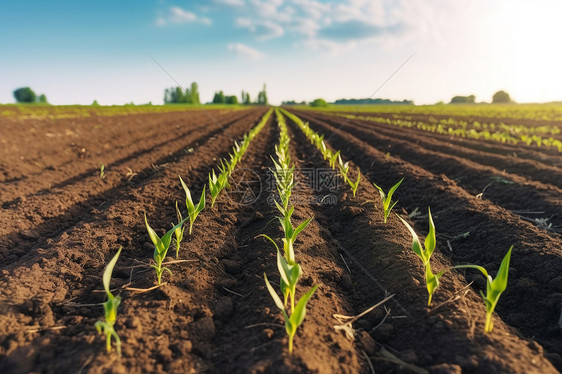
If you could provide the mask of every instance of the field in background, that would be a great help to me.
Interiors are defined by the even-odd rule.
[[[278,284],[279,274],[273,244],[256,236],[265,233],[281,243],[282,232],[271,197],[277,193],[270,174],[280,133],[274,115],[253,141],[213,209],[209,201],[180,247],[179,262],[170,264],[162,287],[142,293],[156,285],[155,271],[147,266],[154,253],[143,219],[145,213],[160,236],[176,221],[175,202],[185,209],[185,196],[177,178],[180,174],[197,200],[209,182],[209,174],[266,112],[267,107],[212,106],[207,112],[192,106],[26,106],[4,105],[0,107],[0,363],[1,372],[299,372],[391,373],[530,372],[555,373],[562,368],[562,154],[551,140],[560,140],[562,110],[557,106],[398,106],[336,107],[321,110],[287,107],[320,134],[329,148],[338,151],[363,178],[354,197],[348,185],[337,177],[335,186],[318,183],[334,177],[328,162],[294,122],[287,118],[290,157],[295,166],[294,224],[315,217],[295,242],[295,251],[304,270],[299,292],[319,284],[295,338],[295,353],[289,356],[283,319],[265,287],[264,272]],[[409,221],[422,237],[428,233],[428,206],[436,223],[437,245],[432,263],[437,272],[457,264],[476,263],[495,273],[509,246],[514,245],[507,288],[496,309],[493,334],[483,334],[484,304],[479,292],[487,287],[482,276],[471,271],[454,270],[445,274],[429,308],[423,266],[412,250],[411,235],[394,214],[383,224],[382,205],[374,182],[386,191],[400,179],[405,178],[393,198],[399,201],[393,211]],[[112,275],[112,291],[122,296],[115,328],[122,340],[123,358],[105,352],[105,341],[93,326],[103,315],[104,294],[101,277],[105,266],[120,246],[124,248]],[[333,315],[356,316],[392,293],[395,298],[354,322],[355,339],[346,338]]]

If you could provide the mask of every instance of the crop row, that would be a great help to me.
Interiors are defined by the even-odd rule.
[[[177,259],[186,226],[189,219],[189,234],[192,234],[193,225],[197,217],[205,207],[205,195],[206,185],[203,186],[202,193],[198,203],[194,203],[189,189],[180,176],[180,183],[186,195],[187,218],[183,218],[177,202],[175,206],[178,222],[160,238],[150,226],[146,214],[144,218],[148,234],[155,247],[153,260],[149,266],[155,269],[158,285],[162,285],[162,275],[165,270],[172,276],[171,270],[163,265],[173,238],[176,245],[176,257]],[[271,108],[262,118],[259,123],[244,135],[241,142],[234,141],[233,151],[227,159],[223,159],[218,167],[220,172],[218,177],[214,169],[209,174],[209,180],[212,206],[221,191],[228,186],[228,179],[250,145],[252,141],[267,123],[273,111]],[[110,291],[109,285],[113,269],[121,251],[121,247],[106,267],[103,274],[103,282],[107,300],[104,304],[105,320],[96,322],[96,328],[105,334],[107,351],[111,352],[111,338],[115,338],[118,355],[121,353],[120,340],[114,329],[117,313],[117,309],[121,300],[120,296],[114,296]]]
[[[353,192],[353,196],[355,196],[358,187],[361,180],[361,174],[360,169],[357,169],[357,177],[354,183],[349,175],[350,168],[349,161],[343,162],[340,151],[335,152],[326,146],[324,139],[324,135],[320,135],[310,128],[307,123],[305,123],[295,115],[283,109],[281,109],[283,113],[297,124],[314,146],[322,153],[324,160],[328,160],[331,168],[335,170],[338,169],[345,182],[349,184]]]
[[[428,208],[429,226],[429,232],[426,238],[423,246],[413,228],[403,219],[400,216],[396,215],[409,231],[412,236],[412,248],[415,254],[421,259],[424,266],[425,273],[426,287],[429,295],[428,300],[428,306],[431,305],[432,297],[435,291],[439,286],[439,280],[443,274],[454,269],[468,268],[480,271],[486,278],[487,289],[485,294],[481,293],[484,300],[487,314],[486,315],[485,332],[491,332],[493,327],[492,316],[500,296],[507,287],[508,271],[513,247],[512,245],[503,259],[495,279],[488,274],[487,270],[480,266],[471,264],[450,267],[436,274],[433,273],[430,262],[431,256],[436,246],[436,234],[430,208]],[[284,111],[298,126],[323,154],[339,154],[339,152],[327,151],[327,146],[323,140],[324,136],[319,134],[309,127],[308,123],[305,123],[294,114]],[[386,223],[390,212],[397,202],[392,203],[392,197],[394,193],[402,183],[402,179],[392,187],[387,194],[377,185],[373,183],[379,192],[383,207],[384,224]]]
[[[289,341],[288,347],[290,354],[293,350],[293,342],[297,329],[305,320],[307,303],[319,286],[314,286],[296,302],[296,297],[298,282],[304,272],[296,257],[294,245],[298,236],[308,225],[313,218],[309,218],[294,227],[291,218],[296,207],[290,203],[295,179],[295,166],[290,157],[290,136],[283,112],[287,114],[298,126],[331,164],[332,168],[337,168],[342,176],[351,187],[355,196],[361,175],[358,170],[356,182],[352,182],[349,176],[349,162],[343,163],[340,153],[332,151],[324,141],[324,136],[317,133],[293,114],[275,109],[279,132],[279,142],[275,147],[272,172],[275,178],[278,196],[275,205],[279,213],[275,218],[281,226],[284,232],[282,252],[274,239],[264,234],[259,235],[274,243],[277,253],[277,267],[280,273],[279,288],[283,297],[283,301],[264,273],[264,279],[267,289],[283,316]],[[486,317],[485,332],[491,332],[493,327],[492,315],[501,295],[507,287],[508,273],[512,246],[503,259],[496,277],[492,278],[483,267],[473,264],[452,266],[436,274],[431,269],[431,258],[436,246],[436,231],[429,208],[429,232],[423,244],[414,230],[406,221],[397,215],[412,236],[412,250],[423,262],[429,306],[434,293],[439,286],[442,275],[455,269],[468,268],[477,270],[485,274],[487,287],[486,294],[482,293],[486,309]],[[176,244],[176,257],[189,218],[190,234],[196,218],[205,207],[205,185],[199,203],[193,202],[188,188],[180,177],[181,184],[186,194],[186,205],[188,216],[184,219],[176,203],[178,223],[161,237],[152,230],[145,215],[146,228],[155,247],[153,260],[150,266],[155,269],[159,286],[163,271],[172,272],[163,266],[174,235]],[[209,173],[209,180],[215,193],[210,195],[213,201],[223,189],[228,187],[228,177],[247,149],[253,139],[266,124],[273,110],[269,110],[259,123],[246,135],[239,145],[236,141],[228,160],[223,160],[218,168],[220,172],[218,177],[215,172]],[[121,298],[112,294],[109,286],[112,271],[121,251],[120,249],[104,270],[103,282],[108,301],[104,302],[105,320],[96,322],[96,328],[105,334],[107,351],[111,351],[111,339],[115,338],[118,355],[120,352],[120,340],[114,329],[118,308]],[[392,197],[400,185],[402,179],[386,193],[376,185],[383,203],[383,214],[385,223],[396,202],[392,203]]]
[[[280,130],[279,144],[274,147],[277,160],[273,159],[274,167],[271,171],[275,178],[277,190],[280,202],[274,201],[280,214],[277,218],[284,231],[283,246],[283,256],[276,242],[270,237],[264,234],[260,234],[269,240],[275,245],[277,253],[277,266],[280,273],[279,287],[283,296],[283,302],[264,273],[264,279],[268,290],[276,305],[280,310],[284,318],[286,331],[289,338],[288,349],[291,354],[293,350],[293,341],[298,327],[303,323],[306,313],[306,305],[318,287],[314,286],[299,299],[295,306],[296,291],[298,282],[302,275],[302,267],[296,260],[294,248],[294,244],[299,233],[306,228],[312,218],[307,219],[295,228],[290,220],[295,208],[290,202],[294,181],[294,174],[295,166],[291,162],[289,151],[290,136],[284,118],[277,108],[276,111],[277,122]]]
[[[325,112],[356,112],[363,113],[394,114],[396,113],[408,115],[443,115],[473,117],[482,117],[504,119],[525,120],[557,122],[562,121],[562,105],[555,103],[550,104],[514,104],[475,105],[471,104],[467,105],[364,105],[359,106],[355,105],[337,105],[320,109]],[[308,109],[311,107],[302,107],[301,109]]]
[[[444,135],[455,136],[466,138],[489,140],[503,143],[518,144],[522,143],[529,146],[533,144],[539,147],[548,147],[555,148],[562,153],[562,141],[551,136],[547,137],[541,135],[556,135],[560,134],[560,129],[555,126],[533,126],[486,123],[481,123],[477,121],[470,123],[466,121],[451,118],[447,119],[440,119],[430,118],[426,121],[418,121],[406,118],[391,118],[362,115],[348,114],[334,114],[347,119],[362,120],[404,128],[415,128],[420,130]]]

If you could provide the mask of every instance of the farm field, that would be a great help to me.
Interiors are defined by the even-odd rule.
[[[556,112],[529,119],[526,114],[495,114],[320,111],[289,107],[280,111],[258,106],[245,109],[170,110],[162,109],[132,111],[38,108],[42,111],[0,109],[0,323],[0,372],[85,372],[336,373],[555,373],[562,370],[562,156],[554,140],[561,140],[562,125]],[[313,289],[302,325],[296,330],[293,354],[289,354],[283,317],[264,280],[264,272],[279,294],[279,261],[273,244],[262,233],[286,250],[287,227],[275,218],[281,211],[296,226],[310,219],[294,242],[294,257],[303,271],[296,289],[297,300]],[[462,264],[479,264],[494,277],[507,251],[513,244],[508,283],[493,316],[493,332],[484,333],[486,310],[480,291],[486,291],[486,278],[473,269],[452,269],[443,274],[429,307],[423,264],[412,249],[412,235],[394,213],[408,221],[423,240],[428,234],[428,206],[435,223],[436,249],[431,260],[435,273]],[[186,230],[176,259],[174,243],[169,250],[160,287],[150,263],[155,251],[144,220],[161,236],[178,222],[175,203],[186,218],[186,198],[178,174],[189,188],[196,204],[209,188],[211,170],[229,177],[230,186],[219,192],[213,205],[207,191],[206,205],[194,221],[192,235]],[[105,339],[93,325],[102,318],[106,296],[101,279],[105,267],[122,245],[111,279],[111,293],[122,296],[114,328],[121,340],[122,357],[105,351]],[[419,128],[417,122],[439,125],[440,120],[458,129],[499,123],[498,117],[516,141],[477,138]],[[399,201],[384,224],[383,207],[376,184],[386,191],[403,178],[391,201]],[[243,151],[229,174],[220,163],[239,147]],[[351,322],[342,316],[356,316],[388,297],[382,305]],[[535,129],[522,135],[541,136],[540,144],[519,138],[526,129]],[[339,170],[325,157],[340,150]],[[294,185],[280,172],[294,166]],[[325,152],[310,138],[324,135]],[[276,202],[288,186],[288,206]]]

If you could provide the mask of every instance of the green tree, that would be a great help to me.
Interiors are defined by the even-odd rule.
[[[222,90],[218,92],[215,92],[212,103],[217,104],[222,104],[226,103],[226,99],[223,91]]]
[[[38,98],[38,102],[40,103],[47,104],[48,102],[45,94],[41,94]]]
[[[512,100],[507,92],[500,90],[493,95],[492,99],[492,103],[508,103],[512,102]]]
[[[454,96],[451,100],[450,104],[471,104],[475,103],[475,95],[470,95],[468,96]]]
[[[262,105],[268,105],[268,99],[266,90],[266,86],[264,83],[263,90],[258,93],[258,97],[257,104]]]
[[[191,102],[196,104],[200,104],[200,97],[198,88],[198,84],[196,82],[192,82],[191,85],[190,95],[191,97]]]
[[[226,103],[229,104],[238,104],[238,100],[237,96],[233,95],[226,97]]]
[[[327,102],[323,99],[322,98],[318,98],[314,100],[310,103],[310,106],[315,107],[326,107],[328,106]]]
[[[19,88],[14,91],[13,94],[16,100],[16,102],[21,103],[32,103],[36,101],[36,96],[35,92],[28,87],[22,87],[24,88]]]

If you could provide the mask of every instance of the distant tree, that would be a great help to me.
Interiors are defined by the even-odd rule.
[[[92,104],[90,105],[95,106],[99,106],[99,102],[98,104],[97,100],[94,100]]]
[[[475,103],[475,95],[470,95],[468,96],[455,96],[451,99],[450,104],[471,104]]]
[[[16,102],[21,103],[32,103],[36,101],[36,96],[35,92],[28,87],[22,87],[24,88],[19,88],[14,91],[13,94],[16,100]]]
[[[200,102],[200,97],[198,88],[198,84],[196,82],[192,82],[191,84],[190,95],[189,94],[192,103],[199,104]]]
[[[46,104],[48,103],[47,99],[45,94],[41,94],[38,98],[39,99],[37,99],[39,103]]]
[[[222,90],[218,92],[215,92],[212,103],[217,104],[222,104],[226,103],[226,99],[223,91]]]
[[[493,95],[492,99],[492,103],[508,103],[512,102],[512,100],[507,92],[500,90]]]
[[[250,95],[247,91],[245,94],[245,96],[242,102],[245,105],[249,105],[251,104],[251,100]]]
[[[310,103],[310,106],[315,107],[325,107],[328,105],[326,101],[325,100],[321,98],[318,98],[314,100]]]
[[[229,96],[228,95],[225,99],[227,104],[238,104],[238,100],[237,96],[233,95]]]
[[[264,83],[263,90],[258,93],[258,97],[257,102],[258,105],[268,105],[268,99],[266,90],[266,86]]]

